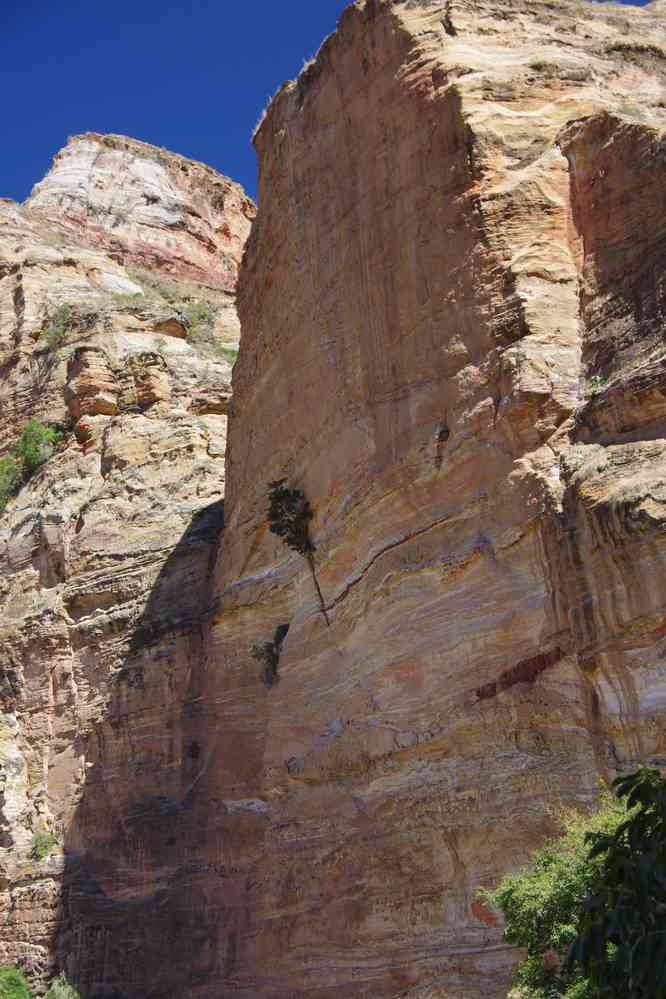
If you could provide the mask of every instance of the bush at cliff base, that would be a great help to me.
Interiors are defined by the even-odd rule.
[[[513,999],[666,999],[666,782],[657,771],[644,767],[637,772],[617,779],[613,786],[615,795],[603,794],[600,809],[593,817],[570,813],[563,818],[564,834],[535,853],[529,868],[504,878],[496,890],[483,894],[504,913],[506,924],[505,937],[509,942],[526,949],[528,955],[515,972]]]
[[[17,968],[11,967],[2,967],[0,970],[0,999],[31,999],[31,993],[26,978]]]
[[[32,994],[27,980],[21,971],[15,967],[1,967],[0,972],[0,999],[32,999]],[[79,992],[69,983],[64,975],[60,975],[52,980],[44,999],[80,999]]]
[[[80,999],[78,991],[69,983],[63,974],[53,980],[44,999]]]

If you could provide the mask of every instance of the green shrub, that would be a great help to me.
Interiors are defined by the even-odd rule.
[[[195,342],[212,335],[217,315],[218,309],[210,303],[199,301],[192,301],[185,306],[181,313],[187,329],[186,333],[188,341]]]
[[[57,839],[50,831],[38,830],[33,833],[32,844],[30,855],[33,860],[39,862],[45,859],[57,844]]]
[[[19,488],[22,477],[21,466],[19,462],[12,456],[6,456],[0,459],[0,513],[3,511],[9,500],[16,492]]]
[[[49,351],[53,353],[61,346],[72,327],[73,321],[73,310],[71,305],[67,304],[63,304],[57,308],[48,323],[42,334],[46,342]]]
[[[45,426],[32,417],[27,423],[23,432],[17,444],[12,450],[13,457],[21,464],[23,476],[27,477],[52,456],[61,437],[60,432],[53,428]]]
[[[146,297],[143,292],[136,292],[134,293],[114,293],[114,300],[116,304],[122,307],[127,307],[138,306],[144,303],[146,299]]]
[[[45,426],[32,417],[26,425],[17,444],[12,447],[10,454],[0,458],[0,514],[4,510],[9,500],[36,469],[51,457],[62,436],[58,430]]]
[[[612,999],[625,996],[634,999],[666,999],[666,981],[661,980],[661,970],[666,966],[666,782],[656,771],[641,768],[638,772],[613,782],[617,798],[605,793],[598,813],[587,817],[571,812],[563,818],[564,834],[535,853],[528,868],[505,877],[494,891],[482,893],[505,914],[507,941],[527,950],[527,959],[520,964],[514,977],[515,999]]]
[[[563,973],[561,968],[569,948],[575,940],[577,923],[581,916],[586,899],[598,883],[601,873],[601,861],[588,859],[586,836],[589,831],[610,831],[618,826],[624,817],[624,808],[607,792],[603,797],[600,810],[590,817],[569,811],[562,817],[563,835],[534,853],[529,867],[504,878],[495,890],[486,894],[490,902],[501,910],[506,920],[505,938],[510,943],[527,949],[527,958],[517,969],[513,983],[524,990],[525,999],[549,999],[561,996],[567,999],[585,999],[592,994],[579,972]]]
[[[590,395],[594,396],[602,392],[607,380],[606,378],[600,375],[593,375],[589,380]]]
[[[642,766],[637,772],[616,779],[613,786],[617,796],[625,802],[626,810],[620,825],[609,830],[595,830],[585,838],[589,846],[588,862],[601,864],[601,877],[586,901],[566,968],[580,967],[589,980],[595,997],[626,996],[635,999],[666,999],[666,780],[654,769]]]
[[[20,970],[14,967],[2,967],[0,970],[0,999],[31,999],[31,994],[27,980]]]
[[[78,990],[68,982],[64,974],[61,974],[51,982],[48,990],[44,999],[80,999]]]
[[[216,353],[229,363],[232,368],[236,362],[239,353],[237,349],[222,346],[218,346],[216,349]]]

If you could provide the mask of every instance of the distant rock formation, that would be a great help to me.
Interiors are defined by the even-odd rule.
[[[90,133],[75,137],[56,155],[53,166],[43,181],[35,186],[25,208],[34,216],[48,220],[62,230],[81,235],[85,245],[99,247],[121,257],[124,264],[195,281],[233,294],[243,249],[256,208],[239,185],[205,165],[139,141],[122,136]]]
[[[231,374],[239,333],[234,294],[237,267],[254,209],[240,187],[206,166],[123,137],[86,135],[72,140],[24,206],[5,200],[0,209],[0,445],[6,454],[31,416],[61,429],[59,451],[29,479],[0,516],[0,902],[4,915],[0,929],[0,963],[19,962],[38,983],[51,971],[68,926],[61,885],[73,883],[70,866],[86,847],[85,833],[74,843],[77,810],[86,785],[96,776],[95,753],[103,752],[105,726],[126,731],[118,751],[131,769],[118,801],[102,793],[96,801],[107,825],[141,789],[141,769],[154,796],[166,790],[160,769],[192,768],[194,736],[181,743],[178,718],[188,711],[200,665],[200,633],[211,602],[207,582],[223,522],[224,457]],[[32,857],[34,839],[49,830],[58,842],[44,861]],[[155,660],[159,691],[143,678],[151,661]],[[77,977],[71,949],[62,950],[62,962]],[[132,890],[120,873],[121,892]],[[119,849],[113,842],[107,860]]]

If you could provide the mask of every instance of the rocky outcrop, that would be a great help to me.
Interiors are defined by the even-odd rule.
[[[116,137],[86,136],[72,140],[26,205],[0,204],[0,444],[6,453],[32,416],[61,430],[58,452],[30,477],[0,516],[0,901],[4,915],[0,932],[0,963],[19,962],[37,984],[58,966],[77,976],[66,941],[67,887],[73,881],[72,866],[87,843],[73,841],[72,825],[85,789],[94,778],[96,752],[111,768],[113,751],[105,753],[105,725],[114,739],[125,781],[116,800],[100,795],[95,807],[110,809],[101,821],[111,823],[146,785],[156,802],[167,786],[157,775],[165,763],[173,778],[194,766],[192,723],[196,710],[202,624],[208,611],[211,564],[223,524],[224,457],[231,374],[238,329],[234,295],[235,270],[253,209],[239,187],[210,169],[140,143]],[[147,189],[164,197],[168,186],[173,224],[144,198]],[[48,832],[57,842],[41,860],[34,845]],[[105,199],[109,214],[91,210]],[[111,862],[118,849],[114,842],[106,858]],[[122,892],[133,893],[121,874]],[[187,230],[176,220],[190,218]]]
[[[75,137],[56,155],[52,169],[43,181],[36,185],[25,207],[34,218],[48,220],[72,239],[80,235],[84,243],[105,249],[126,265],[186,279],[234,294],[238,267],[256,208],[240,186],[209,167],[139,141],[122,136],[90,133]]]
[[[185,336],[198,322],[208,352],[223,337],[181,282],[178,302],[155,293],[155,273],[141,275],[144,296],[104,307],[102,326],[86,299],[138,290],[96,231],[76,252],[29,247],[46,218],[35,195],[27,209],[5,206],[2,399],[15,427],[33,412],[72,428],[56,456],[33,477],[3,516],[0,764],[5,922],[0,930],[0,959],[17,958],[38,971],[56,957],[87,998],[189,996],[501,999],[513,960],[495,913],[477,896],[553,831],[558,807],[594,803],[598,781],[643,760],[666,768],[664,528],[663,175],[666,14],[663,1],[641,9],[553,0],[358,0],[301,75],[279,91],[257,133],[261,207],[245,252],[238,293],[244,335],[230,400],[222,362],[195,357]],[[314,511],[312,565],[269,532],[266,515],[269,483],[281,479],[304,492]],[[55,310],[63,301],[76,304],[72,329],[36,391],[27,380]],[[57,831],[61,847],[39,865],[29,860],[31,831],[41,825]],[[220,504],[225,412],[230,414],[224,509]]]

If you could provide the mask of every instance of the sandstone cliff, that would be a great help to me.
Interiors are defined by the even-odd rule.
[[[260,167],[260,210],[247,249],[239,290],[242,338],[227,459],[227,526],[217,575],[222,607],[210,637],[212,659],[224,669],[215,691],[226,726],[256,764],[244,795],[265,803],[265,837],[257,858],[247,857],[246,918],[224,988],[246,996],[423,996],[461,999],[504,995],[512,955],[475,890],[516,864],[554,827],[549,808],[593,802],[598,779],[645,759],[666,767],[665,556],[664,152],[666,45],[665,9],[526,0],[368,1],[351,6],[310,67],[278,93],[256,138]],[[266,483],[283,476],[304,491],[315,510],[316,569],[331,624],[326,627],[306,563],[266,532]],[[278,624],[290,624],[274,689],[252,689],[248,646],[271,637]],[[252,701],[262,706],[251,730],[246,716]]]
[[[91,746],[103,747],[105,725],[127,724],[122,761],[133,769],[123,790],[127,801],[142,790],[141,770],[156,801],[183,767],[193,766],[194,745],[182,716],[196,695],[200,627],[208,606],[209,565],[223,524],[224,456],[231,370],[239,335],[234,293],[238,262],[254,208],[238,186],[207,167],[123,137],[88,135],[73,139],[56,158],[53,169],[23,206],[4,201],[0,210],[0,449],[14,445],[30,416],[60,428],[63,438],[56,454],[29,479],[0,516],[0,844],[0,963],[19,961],[37,980],[54,965],[63,916],[60,886],[77,851],[68,832],[91,766]],[[31,856],[37,835],[49,832],[58,844],[41,862]],[[151,760],[150,734],[169,760]],[[143,678],[154,658],[158,683]]]
[[[85,997],[476,999],[504,996],[513,956],[475,890],[521,862],[551,830],[559,803],[591,805],[600,777],[641,761],[666,768],[664,124],[666,122],[666,10],[663,0],[642,9],[572,0],[358,0],[298,79],[285,85],[273,101],[255,139],[260,165],[260,207],[240,272],[242,349],[233,373],[224,527],[218,546],[224,392],[212,361],[206,375],[188,365],[183,335],[166,337],[179,359],[149,364],[145,348],[158,323],[183,323],[159,301],[105,312],[105,330],[85,332],[39,391],[26,389],[36,337],[48,309],[27,295],[47,264],[31,263],[29,228],[50,224],[73,240],[85,195],[63,195],[64,166],[25,207],[5,207],[8,262],[3,271],[3,414],[10,407],[15,425],[42,405],[60,406],[76,423],[65,447],[25,488],[3,518],[4,885],[0,954],[41,967],[58,957]],[[283,477],[306,493],[314,509],[315,571],[325,602],[324,616],[307,563],[267,529],[267,483]],[[53,301],[71,300],[82,273],[96,281],[133,281],[112,256],[106,193],[103,215],[75,252],[47,265]],[[188,226],[167,270],[187,279],[209,272]],[[150,238],[139,218],[126,228],[126,259],[146,265],[146,245],[164,247],[164,216]],[[30,831],[41,821],[56,827],[62,848],[40,866],[29,861]],[[267,688],[252,649],[280,639],[279,683]],[[208,276],[202,280],[222,295],[228,286]]]

